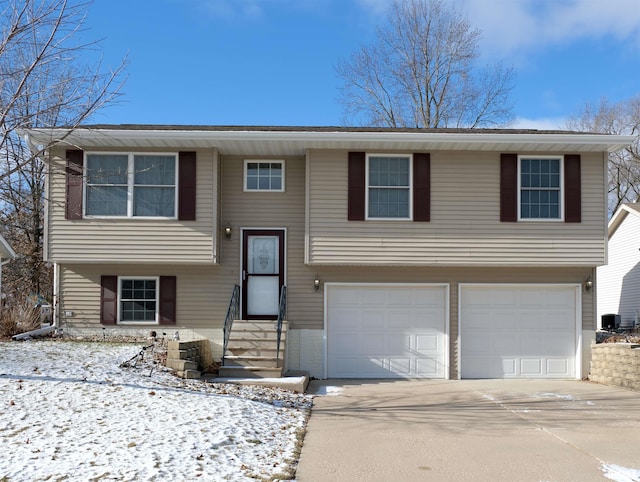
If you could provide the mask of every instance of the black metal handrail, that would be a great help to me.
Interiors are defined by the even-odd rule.
[[[287,292],[286,286],[282,286],[280,295],[279,308],[277,323],[277,344],[276,361],[279,365],[279,357],[281,338],[283,321],[286,316]]]
[[[239,318],[240,308],[240,286],[235,284],[233,290],[224,324],[224,338],[222,360],[222,364],[224,367],[224,363],[231,331],[234,320]]]

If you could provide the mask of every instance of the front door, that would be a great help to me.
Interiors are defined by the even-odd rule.
[[[284,268],[285,264],[284,247],[284,230],[243,230],[242,283],[243,295],[242,299],[243,319],[277,319],[278,314],[280,290],[284,283]]]

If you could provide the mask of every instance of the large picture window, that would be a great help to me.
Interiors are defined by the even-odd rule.
[[[134,323],[157,323],[158,317],[158,278],[124,278],[119,278],[119,287],[118,304],[119,312],[118,317],[119,321],[125,323],[129,322]]]
[[[562,159],[557,157],[552,158],[540,157],[521,157],[519,168],[519,204],[520,208],[519,217],[523,220],[562,220]]]
[[[367,219],[411,219],[411,188],[412,184],[411,175],[411,156],[403,155],[368,155],[367,160]]]
[[[85,172],[86,185],[85,198],[85,215],[89,217],[159,217],[174,218],[176,214],[177,156],[173,154],[89,153],[86,155]]]

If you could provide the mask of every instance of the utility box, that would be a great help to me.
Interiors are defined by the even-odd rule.
[[[621,322],[621,315],[617,314],[605,314],[601,316],[601,328],[604,330],[613,330],[619,327]]]

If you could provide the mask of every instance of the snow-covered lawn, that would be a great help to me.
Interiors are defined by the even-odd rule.
[[[271,388],[243,387],[178,379],[159,365],[154,365],[147,349],[144,363],[122,369],[121,364],[141,351],[142,345],[51,341],[28,341],[24,342],[0,342],[0,480],[18,481],[89,480],[207,480],[261,480],[288,479],[293,477],[312,400],[310,396]]]

